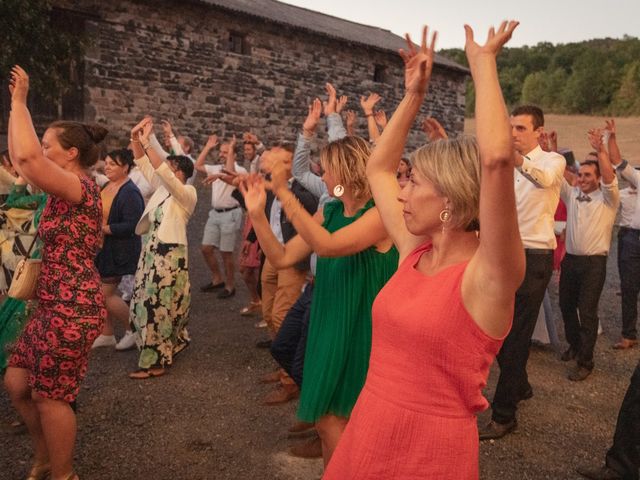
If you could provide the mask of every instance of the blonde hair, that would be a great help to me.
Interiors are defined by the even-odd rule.
[[[350,191],[354,198],[359,199],[371,198],[371,192],[366,175],[366,164],[371,153],[371,148],[368,142],[361,137],[353,136],[347,136],[339,140],[334,141],[326,145],[322,150],[320,156],[321,164],[324,169],[329,171],[335,176],[337,181]]]
[[[432,183],[439,193],[448,199],[451,213],[450,227],[471,230],[477,229],[480,193],[480,163],[478,146],[474,137],[468,136],[463,136],[454,140],[445,139],[430,143],[417,150],[412,157],[412,167]]]

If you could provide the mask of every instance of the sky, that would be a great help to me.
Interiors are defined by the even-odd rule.
[[[437,2],[433,0],[281,0],[288,3],[360,23],[384,28],[402,36],[408,32],[416,42],[419,37],[422,25],[426,24],[437,30],[439,34],[436,49],[447,48],[463,48],[464,40],[463,23],[473,26],[477,39],[484,39],[490,26],[499,24],[504,19],[514,19],[521,22],[508,46],[535,45],[540,42],[549,42],[554,44],[575,42],[595,38],[620,38],[625,34],[640,38],[640,0],[442,0]]]

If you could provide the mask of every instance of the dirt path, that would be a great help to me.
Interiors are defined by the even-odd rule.
[[[206,215],[208,192],[202,191],[197,213],[190,226],[191,239],[190,254],[193,291],[191,326],[192,344],[165,377],[144,381],[133,382],[125,375],[136,365],[136,353],[101,349],[93,354],[88,375],[79,398],[79,433],[76,452],[76,466],[82,480],[133,479],[178,480],[187,479],[316,479],[321,477],[321,462],[295,459],[284,453],[290,444],[285,431],[294,419],[295,404],[265,408],[259,403],[271,387],[259,384],[256,380],[274,366],[267,352],[253,346],[267,334],[253,327],[255,319],[242,318],[236,313],[248,301],[242,285],[233,299],[219,300],[212,294],[199,293],[198,286],[208,281],[198,247]],[[535,396],[521,405],[517,432],[495,443],[483,443],[480,450],[481,479],[576,479],[575,466],[586,461],[601,462],[611,440],[618,409],[640,351],[615,352],[609,347],[619,334],[619,303],[615,257],[608,261],[610,273],[601,302],[601,317],[605,332],[598,340],[595,373],[585,382],[575,384],[565,379],[565,367],[549,349],[533,347],[528,369]],[[30,448],[27,435],[15,436],[3,428],[0,434],[0,479],[22,479],[29,466]],[[6,395],[3,391],[0,395],[0,424],[4,426],[13,418]],[[494,367],[486,393],[491,396],[497,375]],[[561,324],[554,292],[554,303],[559,329]]]

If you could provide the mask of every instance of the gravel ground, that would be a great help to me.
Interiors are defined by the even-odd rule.
[[[254,348],[255,341],[266,338],[265,331],[254,328],[255,318],[240,317],[237,312],[247,303],[247,295],[239,279],[237,296],[221,301],[212,294],[199,293],[198,287],[209,280],[198,247],[206,216],[208,192],[202,191],[198,210],[190,225],[192,243],[190,247],[193,294],[190,330],[193,344],[178,358],[166,377],[134,382],[125,375],[136,367],[136,353],[102,349],[92,353],[89,372],[78,400],[79,405],[76,468],[81,478],[91,480],[152,478],[156,480],[213,479],[318,479],[322,471],[321,460],[296,460],[285,452],[293,441],[287,438],[287,428],[294,420],[295,407],[293,403],[277,407],[261,407],[261,399],[272,387],[258,383],[259,377],[275,368],[267,351]],[[600,312],[604,333],[598,340],[595,354],[596,370],[586,381],[576,384],[565,379],[567,365],[558,360],[557,353],[548,347],[532,347],[528,370],[535,397],[520,404],[517,432],[498,441],[483,443],[480,450],[481,479],[578,479],[574,468],[582,462],[600,464],[611,441],[618,409],[640,351],[615,352],[610,347],[620,332],[618,279],[614,252],[609,261],[609,277],[602,296]],[[27,436],[10,434],[7,424],[16,417],[4,392],[0,392],[0,479],[22,479],[30,464],[30,444]],[[557,299],[557,281],[552,280],[553,299],[558,327],[562,331]],[[491,399],[498,371],[493,367],[486,393]],[[488,419],[488,411],[478,419],[482,423]]]

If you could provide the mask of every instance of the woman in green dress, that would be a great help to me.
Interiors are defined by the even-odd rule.
[[[9,267],[15,264],[28,250],[35,237],[40,217],[46,203],[47,197],[46,193],[32,194],[27,190],[26,182],[19,176],[11,189],[1,215],[4,222],[3,230],[7,233],[2,250],[3,273],[7,276],[7,289],[10,285],[10,279],[14,269]],[[9,350],[21,331],[27,318],[27,302],[7,296],[0,307],[0,374],[6,369]],[[31,258],[40,258],[40,252],[39,245],[35,244],[31,254]],[[8,256],[12,257],[9,262]]]
[[[299,234],[283,246],[272,232],[264,211],[266,195],[263,179],[252,175],[240,185],[250,217],[264,253],[275,268],[284,268],[315,252],[318,257],[298,416],[300,420],[314,423],[322,441],[323,457],[326,466],[337,444],[366,378],[371,345],[371,305],[378,292],[397,268],[398,257],[371,199],[371,194],[365,174],[365,165],[370,153],[369,144],[361,138],[350,136],[329,144],[321,152],[321,164],[324,170],[323,179],[334,199],[312,217],[289,190],[284,165],[291,160],[291,155],[279,148],[273,148],[262,156],[272,163],[271,188],[280,201],[287,217]]]

